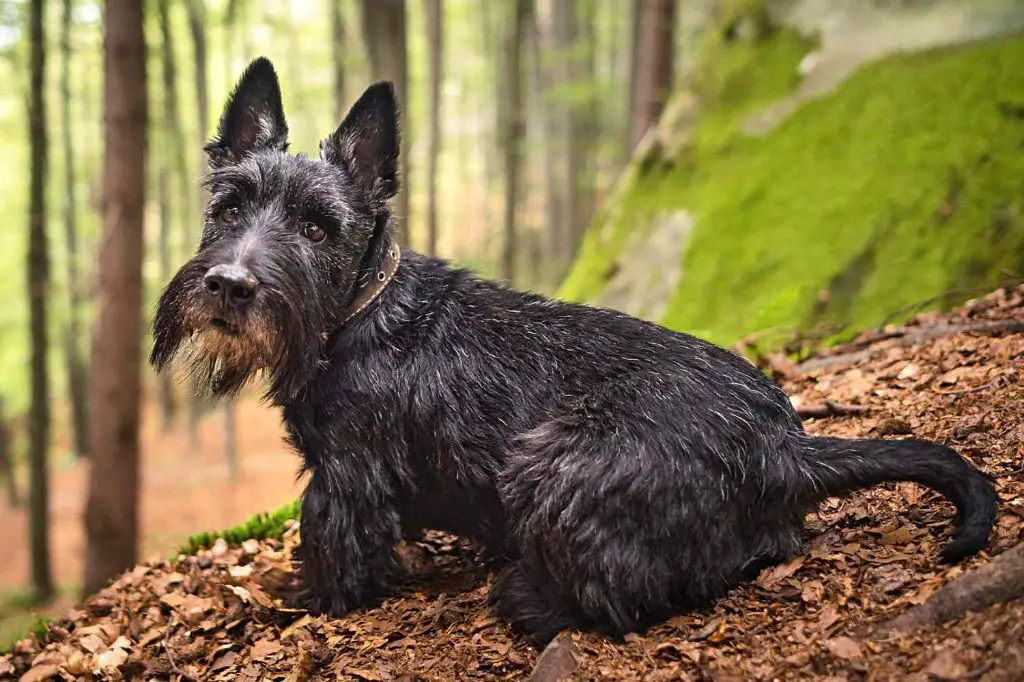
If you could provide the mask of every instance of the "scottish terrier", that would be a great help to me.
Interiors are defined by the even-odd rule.
[[[783,391],[743,358],[713,344],[610,310],[571,304],[516,291],[397,245],[389,201],[398,191],[399,112],[391,84],[378,82],[366,90],[337,129],[320,143],[319,159],[288,153],[288,131],[275,69],[262,57],[249,65],[226,104],[214,139],[206,147],[210,196],[199,250],[170,281],[158,302],[151,361],[160,371],[177,365],[215,395],[232,395],[258,375],[267,382],[267,399],[281,408],[290,440],[311,477],[302,497],[298,603],[313,612],[340,615],[385,596],[398,567],[399,541],[434,527],[474,540],[500,571],[489,596],[495,613],[540,643],[571,627],[621,636],[676,613],[711,603],[737,584],[799,552],[805,516],[826,498],[887,481],[913,481],[936,490],[955,504],[959,529],[942,554],[955,561],[985,548],[996,516],[996,495],[988,479],[952,449],[922,440],[845,440],[808,436]]]

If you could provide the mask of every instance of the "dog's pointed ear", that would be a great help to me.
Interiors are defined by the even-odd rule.
[[[264,57],[258,57],[247,67],[229,98],[219,122],[216,137],[205,146],[211,167],[215,167],[236,162],[253,152],[264,149],[287,150],[288,129],[284,114],[278,77],[271,62]]]
[[[358,186],[365,191],[373,203],[385,202],[397,193],[399,186],[399,172],[398,163],[400,142],[399,119],[399,109],[392,83],[384,81],[371,85],[353,106],[337,130],[320,143],[321,158],[330,163],[343,167]]]

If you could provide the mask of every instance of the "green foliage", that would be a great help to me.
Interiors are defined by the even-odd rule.
[[[300,503],[297,499],[272,512],[256,515],[246,522],[219,532],[206,532],[192,536],[188,540],[187,544],[182,547],[178,554],[194,554],[201,549],[212,547],[218,538],[223,538],[230,544],[237,545],[249,539],[257,539],[280,538],[285,531],[287,521],[299,519]]]
[[[775,34],[759,46],[737,43],[704,81],[717,96],[704,111],[687,154],[700,163],[683,162],[634,183],[617,223],[588,236],[586,248],[561,294],[574,300],[594,300],[604,285],[599,275],[614,262],[625,234],[643,221],[643,212],[682,208],[695,214],[696,224],[683,258],[683,277],[662,321],[670,327],[696,332],[726,344],[755,331],[780,327],[808,328],[823,324],[852,331],[881,323],[891,312],[951,289],[994,284],[1024,270],[1024,119],[1016,112],[1024,102],[1024,43],[1020,36],[911,55],[895,56],[862,68],[830,95],[807,103],[777,128],[761,138],[741,134],[739,124],[752,102],[763,103],[768,93],[785,94],[801,52],[790,35]]]
[[[51,618],[26,614],[23,618],[5,619],[3,623],[3,627],[0,631],[0,655],[7,653],[11,650],[14,644],[23,639],[33,636],[40,640],[46,636]]]

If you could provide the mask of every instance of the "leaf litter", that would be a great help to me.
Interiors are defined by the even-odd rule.
[[[1010,324],[999,331],[923,334],[920,343],[900,344],[898,332],[933,326],[972,327],[972,323],[1024,321],[1024,288],[1000,289],[947,313],[920,314],[895,333],[867,333],[849,343],[851,363],[841,363],[844,347],[828,350],[829,365],[806,373],[789,365],[781,382],[796,404],[842,404],[870,406],[870,410],[806,421],[809,432],[835,437],[925,437],[954,447],[993,478],[1002,501],[990,550],[956,567],[938,562],[937,551],[948,538],[953,509],[932,492],[909,483],[886,485],[825,502],[809,519],[804,553],[736,589],[711,608],[683,614],[619,642],[588,633],[570,633],[573,680],[893,680],[1024,680],[1024,599],[998,604],[953,621],[879,639],[871,635],[877,626],[928,597],[955,577],[1024,540],[1024,394],[1019,387],[1024,365],[1024,335]],[[222,539],[192,555],[140,565],[51,625],[43,638],[27,637],[0,659],[0,680],[287,680],[425,681],[430,680],[524,680],[529,678],[541,652],[487,612],[486,594],[494,577],[470,546],[454,536],[432,531],[401,549],[406,570],[390,599],[335,620],[286,608],[275,594],[294,577],[290,556],[299,542],[299,524],[294,521],[281,539],[249,539],[234,547]]]

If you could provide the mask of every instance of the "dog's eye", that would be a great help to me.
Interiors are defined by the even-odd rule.
[[[237,223],[239,218],[239,207],[232,205],[221,210],[219,214],[219,218],[221,222],[227,225],[233,225]]]
[[[307,221],[302,224],[302,234],[311,241],[315,243],[323,240],[326,235],[325,231],[319,226],[312,222]]]

